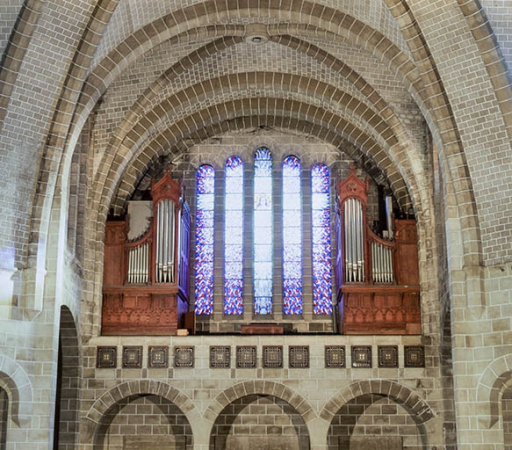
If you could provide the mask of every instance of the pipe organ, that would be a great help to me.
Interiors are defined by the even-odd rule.
[[[344,182],[338,182],[337,191],[337,203],[336,232],[338,244],[336,262],[336,273],[340,331],[345,334],[420,334],[421,328],[419,293],[419,279],[416,226],[415,220],[388,220],[388,229],[381,238],[371,229],[366,212],[369,187],[368,181],[364,182],[356,176],[354,166],[350,174]]]
[[[181,184],[174,181],[167,168],[162,178],[151,186],[152,202],[146,217],[137,211],[123,221],[107,221],[104,254],[104,273],[102,319],[102,335],[175,335],[182,324],[184,315],[188,310],[189,259],[190,211],[184,196]],[[134,228],[143,230],[138,236],[132,237]]]

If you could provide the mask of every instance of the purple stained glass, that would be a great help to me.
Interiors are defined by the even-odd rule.
[[[302,223],[301,164],[299,159],[294,156],[287,156],[283,161],[283,183],[282,187],[283,201],[283,313],[288,315],[297,314],[302,314]]]
[[[243,162],[240,157],[232,156],[227,159],[225,166],[225,225],[224,229],[225,237],[224,260],[224,314],[231,315],[238,315],[243,313],[243,196],[243,192],[244,188],[243,183],[244,167]]]
[[[316,164],[311,171],[312,193],[312,238],[313,306],[313,310],[314,314],[332,314],[332,281],[331,256],[330,202],[329,195],[330,176],[329,170],[325,164]]]
[[[214,250],[214,195],[215,171],[213,167],[208,165],[203,165],[197,170],[196,183],[196,216],[195,239],[196,243],[195,250],[195,313],[199,315],[209,315],[213,313],[213,302]]]
[[[268,148],[263,147],[257,149],[254,156],[254,221],[253,231],[254,235],[253,250],[254,257],[253,261],[254,267],[254,310],[255,314],[272,314],[272,296],[273,252],[273,215],[272,186],[272,156]]]

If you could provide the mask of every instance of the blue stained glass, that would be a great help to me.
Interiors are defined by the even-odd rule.
[[[260,261],[272,261],[272,249],[267,245],[255,245],[254,248],[254,260],[255,262]]]
[[[226,211],[241,211],[243,208],[243,195],[241,195],[242,191],[240,190],[239,192],[235,193],[226,193],[225,195],[225,199]]]
[[[268,210],[258,210],[254,212],[254,221],[262,226],[271,227],[272,225],[272,211]]]
[[[254,265],[255,279],[262,280],[272,280],[272,274],[271,270],[272,266],[272,262],[267,262],[263,261],[265,262],[255,262]]]
[[[326,243],[327,240],[330,240],[330,229],[329,229],[325,227],[315,227],[313,224],[313,228],[312,239],[313,244],[321,244]]]
[[[300,265],[297,265],[296,261],[288,261],[283,263],[283,276],[286,282],[287,279],[298,279],[302,277],[301,269]]]
[[[283,243],[285,248],[292,245],[302,248],[302,235],[301,231],[302,231],[301,227],[297,227],[289,227],[285,232],[283,229]],[[283,259],[288,260],[288,256]],[[298,223],[294,222],[293,224],[295,225]]]
[[[195,314],[199,314],[209,315],[213,313],[213,293],[214,235],[214,199],[215,171],[213,167],[208,165],[203,165],[197,170],[196,179],[196,208],[195,247]]]
[[[302,314],[302,206],[301,183],[301,164],[299,159],[294,156],[288,156],[283,161],[283,182],[282,186],[283,198],[283,313],[288,315],[291,314]]]
[[[256,211],[260,210],[267,211],[271,211],[272,209],[272,197],[270,193],[255,193],[254,196],[254,207]]]
[[[225,225],[224,230],[225,235],[224,280],[224,314],[237,315],[243,313],[243,196],[243,162],[239,157],[233,156],[227,159],[225,167],[225,214],[224,221]]]
[[[233,279],[241,278],[243,270],[242,267],[241,261],[226,261],[225,268],[225,276],[226,280]]]
[[[261,245],[265,244],[267,245],[271,245],[273,240],[272,235],[272,228],[268,227],[263,227],[259,228],[257,223],[255,223],[254,237],[254,241],[255,245]]]
[[[241,245],[226,245],[225,250],[225,254],[227,259],[228,258],[232,261],[243,261],[243,246]]]
[[[214,206],[214,194],[199,194],[197,198],[197,209],[200,210],[213,210]]]
[[[253,243],[254,283],[254,308],[255,314],[270,314],[272,311],[272,306],[273,242],[273,231],[272,224],[273,220],[272,181],[272,155],[268,148],[262,147],[256,150],[254,156],[254,216],[253,227],[254,239]]]
[[[259,297],[255,298],[255,314],[271,314],[272,312],[272,297]]]
[[[301,209],[301,197],[300,193],[298,194],[288,192],[283,188],[283,210],[291,210],[300,211]]]
[[[325,164],[316,164],[311,171],[312,193],[312,252],[313,314],[332,314],[332,286],[330,220],[330,202],[329,193],[330,179],[329,170]]]
[[[199,168],[197,172],[196,185],[196,190],[197,194],[203,194],[214,193],[215,171],[213,167],[208,165],[204,165]]]
[[[329,227],[330,229],[330,209],[325,209],[317,210],[313,209],[312,212],[312,223],[319,227]]]
[[[234,193],[238,193],[243,191],[243,183],[241,183],[240,177],[228,177],[227,173],[226,172],[225,184],[225,188],[226,192]]]
[[[226,224],[229,224],[229,226],[234,227],[241,227],[243,224],[243,212],[240,210],[232,210],[226,209],[225,214],[225,218]],[[226,239],[229,239],[229,236],[226,236]]]
[[[321,211],[329,208],[329,195],[325,193],[312,193],[314,194],[312,198],[312,209],[315,210],[321,210]]]
[[[230,238],[226,239],[226,243],[231,244],[243,244],[243,231],[241,228],[225,227],[225,232],[227,236],[228,233]]]
[[[288,192],[291,193],[296,193],[300,194],[301,190],[301,185],[300,172],[297,177],[292,178],[290,175],[286,176],[285,177],[283,173],[283,189]]]
[[[266,280],[255,280],[255,287],[261,295],[263,297],[267,297],[271,296],[272,292],[272,282],[271,278]]]

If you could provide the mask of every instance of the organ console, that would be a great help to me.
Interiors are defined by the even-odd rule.
[[[151,191],[152,201],[148,219],[139,213],[122,221],[107,221],[104,254],[104,272],[102,318],[102,335],[175,335],[182,324],[184,315],[188,310],[189,288],[189,257],[190,211],[181,184],[174,181],[166,168],[164,175],[158,182],[153,183]],[[131,225],[140,227],[143,222],[141,235],[129,239]]]
[[[371,230],[366,212],[369,187],[368,181],[364,182],[356,176],[353,166],[350,175],[342,182],[338,182],[336,228],[338,245],[336,263],[336,274],[340,332],[346,334],[421,334],[421,325],[419,292],[419,278],[416,225],[415,220],[394,220],[394,229],[388,229],[387,239],[379,236]]]

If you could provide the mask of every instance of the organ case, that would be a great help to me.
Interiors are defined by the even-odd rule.
[[[342,182],[338,182],[336,228],[338,245],[336,263],[337,296],[339,311],[339,330],[345,334],[421,334],[420,299],[416,225],[415,220],[394,220],[389,229],[387,238],[380,237],[371,229],[366,212],[369,187],[368,181],[364,182],[357,177],[353,166],[350,175]]]
[[[104,252],[104,272],[102,318],[102,335],[176,335],[189,305],[189,257],[190,211],[187,203],[184,198],[182,185],[173,180],[167,168],[162,178],[152,185],[152,217],[148,218],[147,227],[140,236],[129,239],[131,218],[121,221],[107,221]]]

